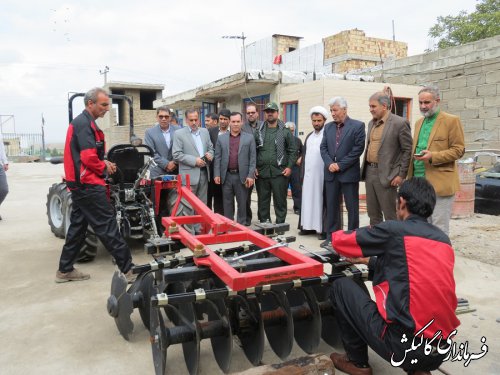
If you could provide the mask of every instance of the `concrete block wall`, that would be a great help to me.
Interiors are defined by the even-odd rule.
[[[323,39],[324,47],[324,58],[325,60],[342,55],[361,55],[380,58],[386,58],[391,57],[402,58],[407,56],[407,43],[378,38],[366,37],[362,30],[352,29],[327,37]]]
[[[441,101],[443,110],[459,116],[464,126],[466,149],[472,150],[483,149],[500,149],[500,35],[476,42],[384,63],[382,71],[376,73],[376,80],[383,82],[425,85],[436,85],[441,90]]]
[[[299,49],[300,47],[300,38],[291,36],[281,35],[273,36],[273,57],[276,56],[285,54],[290,52],[290,48]]]

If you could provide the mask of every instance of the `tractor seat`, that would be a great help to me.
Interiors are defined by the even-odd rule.
[[[111,176],[115,183],[134,183],[140,170],[146,163],[146,156],[149,154],[140,151],[135,147],[129,144],[125,144],[123,145],[116,145],[111,148],[108,153],[107,158],[110,161],[116,163],[117,167],[117,172]]]

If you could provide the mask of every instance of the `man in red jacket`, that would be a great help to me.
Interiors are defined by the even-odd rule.
[[[98,127],[95,120],[104,116],[109,109],[110,102],[108,94],[102,88],[94,88],[87,92],[84,98],[85,110],[70,123],[67,133],[64,154],[64,164],[66,183],[71,193],[72,203],[71,222],[62,251],[55,281],[59,283],[70,281],[77,281],[89,279],[90,275],[81,272],[73,267],[79,254],[79,250],[83,245],[88,225],[92,226],[94,232],[114,258],[118,267],[125,275],[129,282],[133,281],[134,276],[131,271],[133,265],[130,249],[119,232],[113,208],[107,197],[104,177],[106,172],[112,175],[116,170],[116,165],[110,161],[104,160],[105,147],[104,134]]]
[[[371,375],[372,371],[368,363],[368,345],[383,358],[411,374],[430,374],[429,371],[437,369],[447,355],[446,350],[437,351],[437,344],[441,337],[440,348],[448,346],[447,340],[460,323],[455,314],[457,303],[453,273],[454,263],[454,251],[446,234],[435,226],[427,222],[427,218],[432,214],[436,200],[434,188],[423,178],[413,178],[401,184],[397,199],[397,221],[391,220],[372,226],[346,232],[340,230],[332,234],[332,247],[351,262],[368,264],[376,301],[375,303],[352,279],[344,278],[334,282],[330,293],[346,354],[331,353],[331,358],[336,368],[349,374]],[[424,339],[426,344],[418,345]]]

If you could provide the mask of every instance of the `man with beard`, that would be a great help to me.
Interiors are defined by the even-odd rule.
[[[366,193],[367,212],[370,219],[370,225],[375,225],[385,220],[396,220],[396,204],[397,188],[406,177],[411,157],[412,138],[410,123],[405,119],[390,112],[390,97],[383,92],[377,92],[369,98],[369,108],[373,118],[368,124],[367,142],[361,174],[361,179],[365,181]]]
[[[303,149],[301,169],[302,185],[302,202],[301,213],[299,222],[300,226],[299,234],[303,235],[311,233],[318,233],[321,240],[325,240],[326,238],[324,223],[326,216],[326,206],[324,178],[324,165],[320,151],[320,147],[323,136],[325,122],[328,116],[328,112],[323,106],[315,106],[310,111],[310,117],[314,131],[308,134],[305,140]]]
[[[447,234],[449,233],[449,222],[455,193],[460,187],[458,172],[456,161],[462,157],[465,151],[463,127],[460,120],[457,116],[446,113],[439,108],[440,96],[438,88],[427,86],[419,91],[419,104],[421,113],[424,117],[418,120],[415,126],[413,141],[413,159],[409,166],[408,177],[425,177],[435,189],[437,197],[436,206],[428,221],[437,226]]]
[[[277,224],[285,222],[287,209],[287,194],[288,182],[292,167],[296,160],[296,153],[295,142],[291,133],[285,127],[284,123],[278,119],[279,113],[279,109],[276,103],[270,102],[265,107],[266,120],[255,133],[255,139],[257,147],[257,168],[256,173],[257,177],[256,186],[258,197],[258,215],[260,222],[271,222],[270,211],[271,194],[272,193]]]
[[[257,105],[252,103],[251,103],[246,106],[246,114],[247,122],[243,126],[241,131],[246,132],[253,136],[255,132],[260,126],[263,122],[259,120],[259,113],[257,109]],[[252,221],[251,198],[253,190],[254,184],[248,190],[246,210],[246,221],[245,225],[250,226]]]
[[[215,113],[210,113],[206,115],[205,120],[205,126],[207,130],[210,130],[211,128],[218,127],[218,120],[219,118],[217,114]]]
[[[213,178],[214,174],[214,165],[212,162],[209,167],[211,176],[208,187],[207,206],[211,209],[216,213],[224,215],[223,201],[222,194],[222,185],[215,183]],[[215,149],[217,143],[218,137],[224,134],[229,133],[229,124],[231,111],[227,109],[222,109],[219,114],[218,119],[218,125],[212,126],[209,130],[210,138],[214,148]]]

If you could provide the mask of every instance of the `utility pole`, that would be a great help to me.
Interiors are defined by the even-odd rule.
[[[393,37],[393,41],[395,41],[395,31],[394,20],[392,20],[392,25]]]
[[[41,127],[42,133],[42,151],[41,155],[42,159],[42,162],[45,162],[46,160],[45,142],[44,131],[45,120],[44,119],[43,114],[42,112],[41,119],[42,123]]]
[[[242,33],[241,35],[236,35],[222,36],[222,38],[227,39],[240,39],[242,40],[243,50],[243,66],[245,74],[246,77],[246,60],[245,41],[246,38],[243,32]]]
[[[104,85],[108,84],[107,83],[107,74],[109,71],[109,67],[107,66],[105,66],[104,70],[99,70],[99,73],[102,75],[104,75]]]

